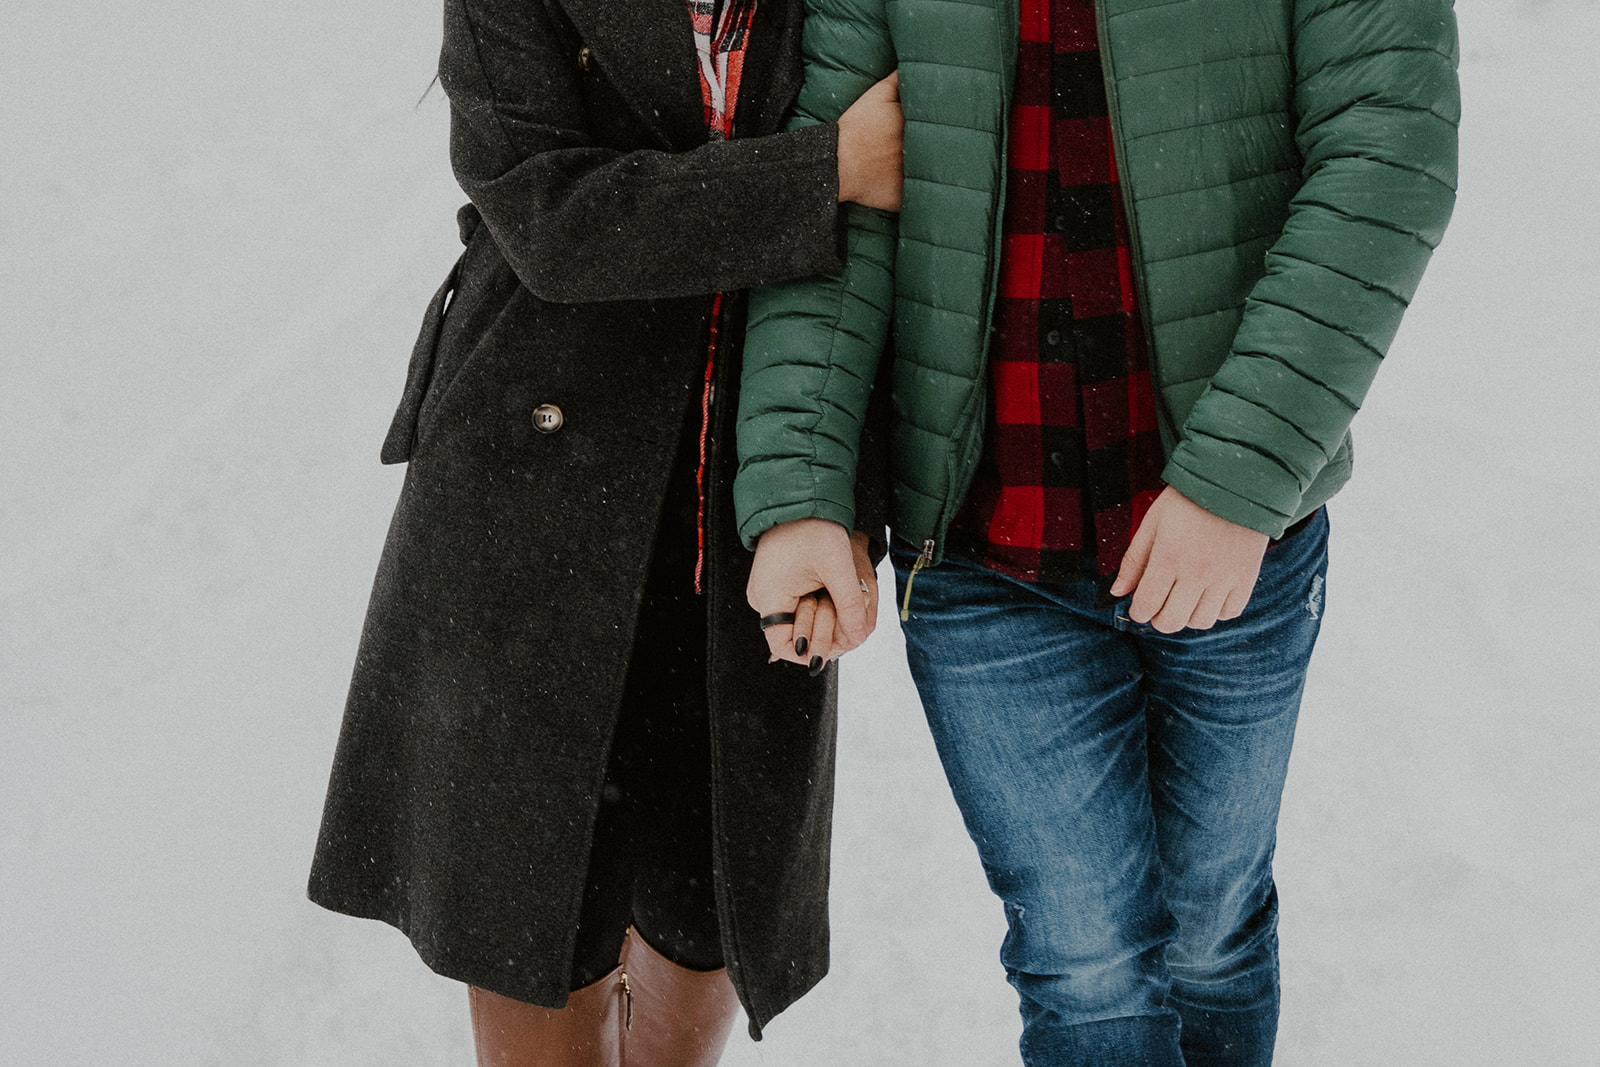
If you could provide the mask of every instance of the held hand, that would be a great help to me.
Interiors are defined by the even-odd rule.
[[[1247,604],[1259,573],[1268,539],[1266,535],[1215,516],[1168,486],[1158,497],[1142,521],[1124,557],[1110,593],[1118,597],[1133,593],[1128,616],[1137,623],[1149,622],[1158,631],[1172,634],[1186,627],[1202,630],[1211,628],[1217,621],[1238,618]]]
[[[822,519],[804,519],[776,526],[762,535],[757,547],[746,599],[761,617],[793,611],[795,623],[769,626],[763,631],[774,658],[807,665],[817,672],[829,660],[860,645],[870,633],[876,620],[876,579],[867,555],[865,534],[847,535],[842,525]]]
[[[898,94],[898,74],[897,70],[870,88],[841,115],[838,122],[839,201],[856,201],[869,207],[896,212],[900,210],[903,180],[903,137],[904,121]]]

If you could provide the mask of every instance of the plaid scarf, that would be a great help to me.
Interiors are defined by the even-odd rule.
[[[755,0],[686,0],[698,56],[707,126],[711,140],[730,140],[742,68],[745,48],[756,4]]]
[[[709,141],[731,140],[742,72],[743,60],[757,0],[686,0],[699,62],[701,87]],[[719,292],[713,296],[701,399],[696,480],[698,503],[697,526],[697,553],[694,577],[695,593],[703,593],[707,542],[706,521],[706,481],[711,412],[724,294]]]

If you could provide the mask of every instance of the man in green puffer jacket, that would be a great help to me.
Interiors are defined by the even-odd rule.
[[[1294,723],[1323,604],[1328,500],[1350,475],[1349,427],[1453,208],[1458,111],[1455,26],[1450,0],[812,0],[805,31],[808,72],[796,123],[827,122],[896,67],[906,126],[901,214],[851,208],[844,271],[753,295],[740,412],[739,524],[758,554],[749,599],[764,619],[799,614],[766,630],[776,656],[804,661],[854,644],[866,626],[848,550],[860,432],[882,352],[893,351],[892,525],[908,656],[951,785],[1011,927],[1001,957],[1022,1001],[1024,1060],[1031,1064],[1269,1064],[1277,1022],[1276,901],[1269,862]]]

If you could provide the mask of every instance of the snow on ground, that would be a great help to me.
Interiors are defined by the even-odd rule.
[[[375,460],[422,306],[455,254],[440,98],[426,90],[437,43],[437,5],[97,1],[20,6],[0,38],[0,130],[0,663],[0,1065],[445,1065],[471,1062],[463,994],[419,965],[401,937],[378,925],[325,914],[303,900],[303,882],[364,600],[400,475]],[[1461,0],[1467,109],[1462,196],[1456,222],[1359,424],[1360,473],[1338,503],[1327,621],[1302,719],[1279,851],[1286,993],[1279,1062],[1286,1065],[1594,1065],[1600,1058],[1592,1019],[1600,925],[1591,887],[1597,874],[1597,526],[1590,315],[1600,273],[1592,139],[1600,8],[1593,0]],[[1015,1062],[1016,1013],[993,956],[1003,926],[944,787],[888,614],[873,645],[846,662],[842,713],[832,976],[754,1045],[736,1035],[728,1065],[998,1065]]]

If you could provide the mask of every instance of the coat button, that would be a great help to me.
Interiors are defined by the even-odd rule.
[[[585,45],[580,47],[577,54],[578,64],[583,71],[588,72],[592,70],[593,64],[592,52],[589,46]]]
[[[532,421],[535,428],[542,433],[553,433],[559,430],[564,422],[564,416],[560,408],[552,404],[543,404],[534,409],[532,416]]]

